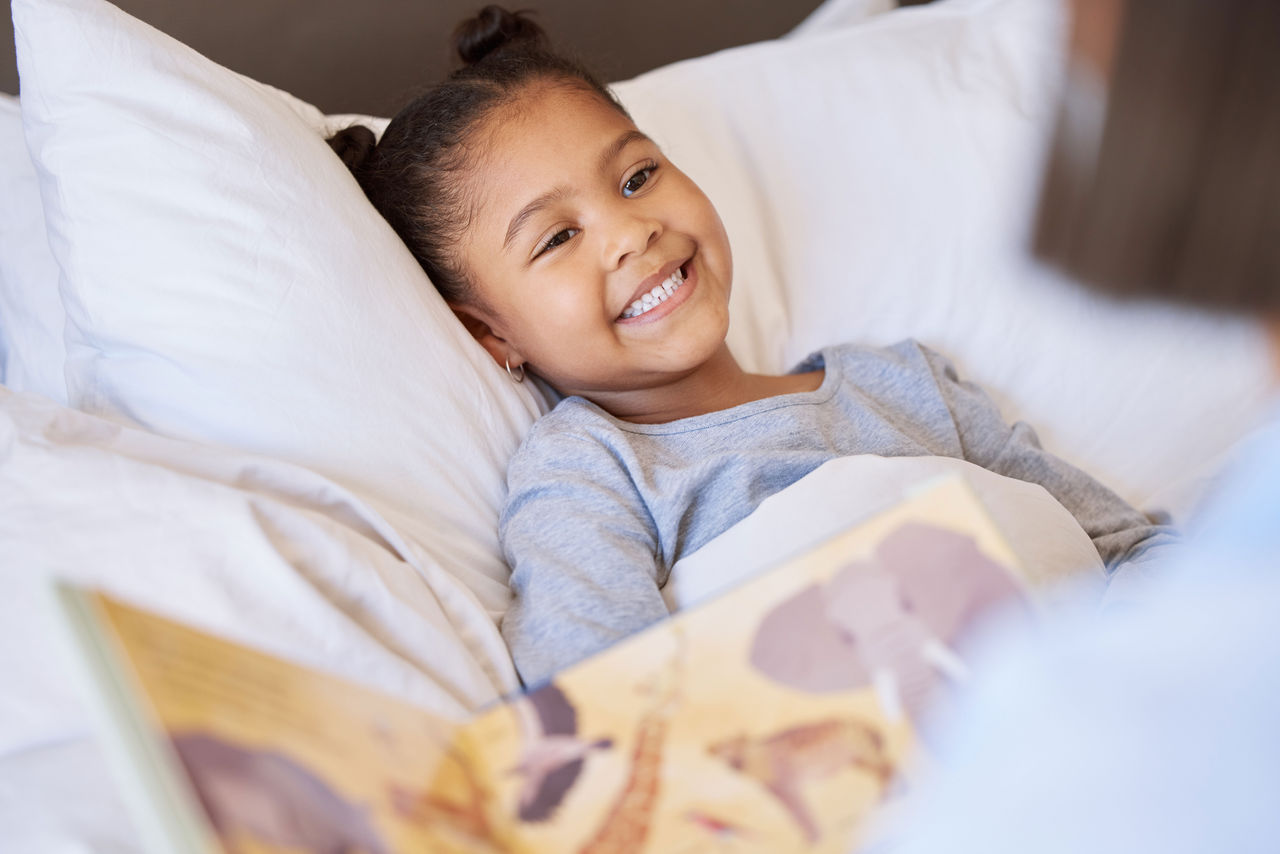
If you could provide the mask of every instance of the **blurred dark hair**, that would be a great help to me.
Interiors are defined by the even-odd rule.
[[[1280,314],[1280,0],[1127,0],[1100,139],[1082,148],[1068,99],[1064,102],[1045,180],[1035,242],[1036,253],[1080,280],[1115,295],[1164,297],[1204,306],[1251,313]]]
[[[609,106],[628,115],[612,93],[579,62],[550,50],[543,30],[523,12],[510,12],[492,4],[458,25],[453,35],[453,48],[463,65],[442,82],[426,90],[393,118],[378,142],[369,128],[358,125],[345,129],[327,141],[352,172],[370,201],[401,237],[446,300],[453,303],[475,302],[475,295],[468,274],[455,249],[468,222],[467,174],[477,149],[472,133],[495,108],[514,103],[530,84],[570,85],[598,96]]]

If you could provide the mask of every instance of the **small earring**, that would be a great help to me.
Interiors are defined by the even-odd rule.
[[[523,364],[517,366],[516,372],[513,370],[509,362],[509,357],[505,361],[508,375],[512,382],[517,384],[525,382],[525,369]]]

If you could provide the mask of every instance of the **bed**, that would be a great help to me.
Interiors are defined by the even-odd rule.
[[[459,718],[519,686],[497,627],[508,597],[496,530],[506,461],[547,402],[531,382],[517,386],[470,340],[322,139],[351,122],[215,64],[100,0],[14,0],[22,99],[0,98],[0,573],[0,835],[14,851],[138,851],[49,616],[48,579],[67,577]],[[1098,476],[1137,506],[1182,519],[1211,485],[1211,475],[1258,419],[1266,383],[1260,331],[1244,322],[1151,305],[1111,303],[1077,289],[1029,259],[1025,250],[1058,83],[1065,16],[1055,0],[951,0],[873,15],[884,4],[832,0],[789,36],[666,66],[615,86],[632,115],[707,192],[723,216],[736,255],[730,346],[748,369],[782,371],[826,343],[917,338],[953,357],[963,375],[991,390],[1008,418],[1035,424],[1046,447]]]

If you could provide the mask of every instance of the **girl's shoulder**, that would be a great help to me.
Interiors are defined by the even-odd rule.
[[[536,420],[514,455],[510,464],[512,468],[519,466],[544,466],[550,461],[574,457],[593,457],[613,456],[617,447],[626,442],[626,433],[618,428],[611,417],[600,408],[580,397],[568,397],[559,400],[551,410]]]
[[[824,349],[828,363],[838,363],[842,389],[861,398],[868,397],[886,402],[895,401],[918,407],[926,400],[933,400],[945,389],[959,382],[955,366],[948,357],[912,338],[906,338],[889,345],[844,344]]]
[[[630,445],[632,437],[617,428],[609,417],[585,400],[570,397],[561,401],[549,412],[537,420],[509,462],[507,472],[507,508],[537,496],[576,494],[586,500],[603,492],[613,496],[630,496],[640,501],[631,470],[637,466],[638,455]]]
[[[944,356],[913,338],[906,338],[889,345],[875,345],[852,342],[844,343],[824,348],[807,358],[796,370],[815,361],[820,365],[824,362],[838,364],[849,380],[856,382],[859,378],[868,374],[879,374],[885,372],[919,372],[932,373],[942,365],[950,365]]]

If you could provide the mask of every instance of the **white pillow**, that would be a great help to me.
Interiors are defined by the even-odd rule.
[[[27,140],[40,178],[51,247],[62,269],[62,298],[67,311],[67,375],[71,404],[87,411],[135,422],[164,434],[225,444],[308,466],[365,496],[385,517],[463,579],[495,617],[505,608],[509,592],[495,534],[507,460],[539,409],[529,385],[516,387],[456,322],[406,248],[369,204],[350,175],[313,128],[318,112],[219,66],[101,0],[18,0],[13,6]]]
[[[963,375],[992,391],[1007,418],[1031,422],[1050,450],[1081,466],[1139,506],[1162,502],[1182,511],[1197,492],[1195,479],[1262,416],[1268,380],[1265,341],[1255,326],[1160,306],[1111,304],[1031,264],[1027,248],[1047,134],[1057,100],[1065,28],[1061,0],[950,0],[884,14],[849,28],[742,48],[662,68],[615,88],[637,121],[710,196],[727,225],[736,264],[729,345],[748,368],[785,371],[814,349],[848,340],[885,344],[911,335],[952,356]]]
[[[68,401],[64,370],[66,362],[64,335],[66,316],[59,294],[59,268],[48,244],[44,213],[37,175],[26,145],[19,99],[0,92],[0,383],[13,390],[35,392],[65,405]],[[329,115],[283,91],[259,84],[277,94],[316,131],[326,137],[358,121],[381,132],[388,120],[382,118],[354,115]]]
[[[35,392],[65,404],[67,397],[63,374],[64,356],[63,331],[65,316],[58,293],[58,267],[47,243],[44,217],[36,175],[24,138],[18,100],[0,93],[0,383],[14,390]]]

